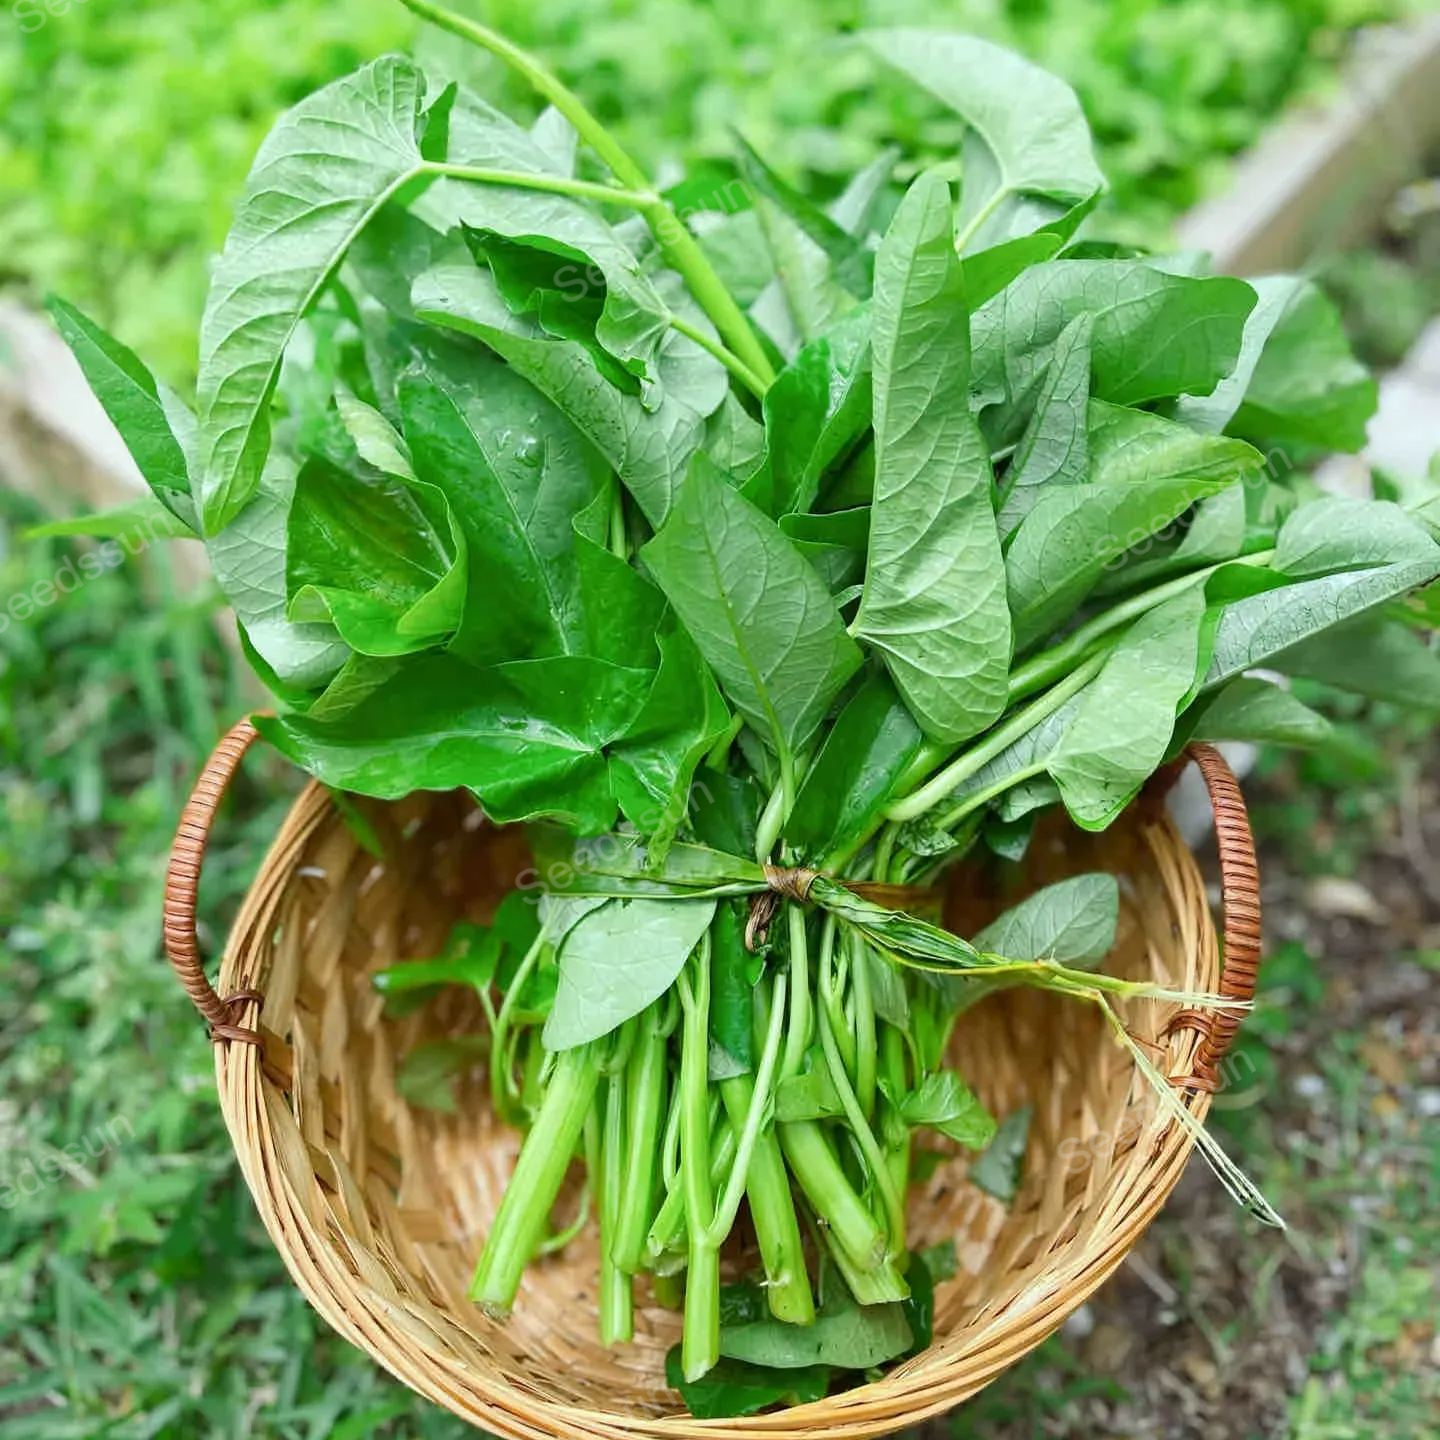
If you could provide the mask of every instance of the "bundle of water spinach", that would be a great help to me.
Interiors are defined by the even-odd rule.
[[[400,57],[381,58],[297,104],[265,141],[213,277],[193,411],[130,352],[62,301],[52,311],[155,496],[90,528],[112,535],[133,524],[202,539],[255,667],[278,700],[264,736],[335,791],[388,798],[464,786],[496,823],[527,822],[537,863],[487,927],[461,927],[442,956],[395,965],[379,982],[397,1007],[458,983],[479,991],[488,1033],[410,1057],[407,1093],[443,1105],[455,1070],[487,1065],[493,1104],[528,1137],[476,1270],[473,1297],[493,1317],[509,1313],[528,1265],[598,1225],[600,1327],[607,1344],[631,1337],[637,1280],[685,1313],[670,1378],[697,1415],[737,1414],[817,1395],[927,1344],[938,1257],[911,1253],[905,1194],[938,1145],[983,1150],[997,1129],[948,1045],[957,1014],[1003,985],[1037,985],[1101,1010],[1178,1124],[1195,1124],[1124,1028],[1126,1000],[1169,992],[1104,974],[1119,905],[1114,877],[1084,874],[1040,893],[968,940],[942,929],[932,899],[944,869],[979,846],[1018,859],[1038,814],[1061,805],[1078,827],[1104,829],[1190,737],[1317,742],[1325,726],[1283,683],[1288,672],[1346,682],[1358,654],[1433,664],[1413,628],[1434,606],[1401,603],[1440,574],[1432,504],[1325,498],[1289,462],[1359,443],[1376,398],[1321,295],[1299,278],[1246,282],[1103,243],[1086,224],[1104,186],[1073,93],[1017,56],[962,36],[893,30],[857,36],[881,83],[910,86],[964,121],[964,147],[930,167],[885,152],[829,204],[810,199],[738,140],[733,179],[658,186],[544,64],[472,21],[413,0],[411,7],[519,69],[549,106],[526,126]],[[720,1258],[744,1211],[756,1242],[750,1282],[722,1286]],[[1003,1193],[1024,1121],[975,1173]],[[1197,1138],[1238,1198],[1276,1218],[1201,1131]],[[560,1199],[575,1164],[587,1179],[573,1213]]]

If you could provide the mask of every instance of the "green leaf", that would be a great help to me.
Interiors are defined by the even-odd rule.
[[[1237,439],[1195,432],[1186,426],[1147,412],[1094,400],[1088,405],[1088,428],[1091,482],[1098,485],[1137,487],[1183,477],[1212,481],[1218,488],[1263,469],[1264,457],[1248,443]]]
[[[989,1144],[996,1134],[996,1122],[974,1093],[954,1071],[946,1070],[927,1074],[915,1089],[898,1100],[898,1111],[907,1126],[933,1128],[967,1148],[979,1149]],[[897,1098],[887,1095],[895,1104]]]
[[[1228,678],[1263,664],[1285,650],[1344,621],[1397,598],[1440,574],[1440,559],[1380,566],[1369,570],[1347,571],[1302,581],[1231,601],[1220,610],[1211,663],[1205,677],[1205,689],[1211,689]]]
[[[1197,499],[1235,482],[1235,473],[1221,479],[1202,473],[1175,475],[1146,484],[1065,486],[1042,496],[1019,526],[1007,551],[1005,564],[1017,649],[1026,649],[1068,619],[1108,568],[1130,549],[1171,522]]]
[[[936,1277],[930,1266],[932,1252],[911,1252],[911,1263],[906,1275],[911,1293],[902,1304],[912,1333],[912,1348],[909,1354],[917,1354],[929,1347],[933,1340],[935,1287]],[[954,1257],[953,1242],[950,1248],[952,1261]]]
[[[1405,623],[1383,616],[1363,618],[1321,633],[1268,659],[1268,666],[1289,675],[1319,681],[1348,692],[1404,706],[1440,710],[1440,660],[1427,638],[1410,629]]]
[[[831,590],[837,592],[859,582],[863,578],[870,525],[869,506],[812,514],[796,513],[782,516],[779,521],[780,529],[815,568]]]
[[[1180,394],[1208,394],[1234,368],[1239,353],[1245,322],[1255,303],[1255,292],[1244,282],[1227,278],[1197,278],[1168,274],[1139,261],[1055,260],[1026,269],[1009,287],[976,311],[972,325],[974,401],[978,407],[996,411],[983,417],[988,435],[1001,443],[1019,433],[1030,400],[1052,361],[1060,335],[1079,314],[1092,314],[1092,395],[1126,406]]]
[[[812,1326],[796,1326],[772,1319],[734,1326],[721,1326],[720,1353],[728,1359],[789,1371],[803,1370],[819,1365],[849,1370],[868,1370],[906,1353],[913,1343],[913,1333],[900,1303],[858,1307],[847,1293],[827,1298]]]
[[[1278,275],[1257,278],[1249,281],[1257,296],[1257,303],[1246,322],[1236,366],[1207,396],[1181,396],[1175,404],[1175,418],[1195,430],[1215,434],[1223,433],[1230,425],[1242,403],[1269,341],[1293,300],[1308,282],[1297,276]]]
[[[714,917],[715,901],[638,899],[612,900],[585,915],[566,936],[558,953],[559,985],[554,1005],[543,1032],[543,1044],[550,1051],[568,1050],[603,1037],[645,1009],[669,990]]]
[[[46,302],[54,323],[75,357],[91,389],[115,427],[156,498],[192,531],[198,528],[191,492],[188,454],[195,441],[195,421],[181,399],[156,381],[141,359],[69,303],[53,295]]]
[[[734,1418],[756,1414],[777,1405],[794,1406],[824,1399],[829,1387],[830,1371],[824,1366],[779,1371],[768,1367],[723,1358],[699,1381],[687,1381],[684,1377],[681,1348],[678,1344],[666,1356],[666,1384],[680,1393],[691,1415],[701,1420]]]
[[[1035,234],[1015,237],[964,258],[964,272],[968,299],[973,308],[978,308],[1001,292],[1026,270],[1055,257],[1062,249],[1064,242],[1059,234],[1042,231]]]
[[[897,147],[890,146],[882,150],[847,182],[842,192],[828,207],[829,216],[850,234],[863,238],[874,228],[873,220],[902,152]]]
[[[782,1080],[775,1090],[775,1120],[780,1123],[786,1123],[836,1118],[843,1115],[845,1110],[822,1054],[814,1048],[807,1058],[807,1069]]]
[[[1197,587],[1145,614],[1123,637],[1097,677],[1079,693],[1075,715],[1046,764],[1073,820],[1084,829],[1099,830],[1111,824],[1165,757],[1178,713],[1193,693],[1201,660],[1200,637],[1206,609],[1203,592]]]
[[[288,619],[287,560],[288,518],[297,481],[292,462],[277,453],[267,462],[255,494],[226,529],[205,539],[213,576],[231,605],[247,642],[277,685],[305,690],[318,689],[332,681],[352,654],[331,623],[297,623]]]
[[[776,378],[764,397],[766,457],[764,466],[744,488],[744,493],[777,519],[810,509],[827,468],[848,451],[872,423],[870,325],[868,312],[857,309],[806,344]]]
[[[738,711],[784,755],[793,755],[810,738],[843,685],[862,660],[819,576],[771,521],[701,461],[694,466],[666,523],[641,555]]]
[[[361,459],[383,473],[414,481],[416,477],[404,439],[381,412],[350,394],[343,392],[336,395],[336,403],[342,421]]]
[[[529,837],[537,868],[544,876],[549,893],[622,898],[640,893],[658,898],[751,894],[765,886],[763,867],[732,852],[684,842],[673,844],[657,862],[643,837],[619,833],[584,840],[551,823],[533,826]]]
[[[953,744],[991,724],[1005,707],[1010,649],[1003,566],[990,494],[992,479],[988,448],[969,410],[970,350],[962,271],[954,249],[949,186],[932,173],[912,185],[880,247],[872,312],[876,470],[865,588],[853,630],[882,656],[907,704],[928,735]]]
[[[849,854],[873,829],[921,746],[924,736],[886,673],[873,672],[839,712],[807,774],[786,827],[786,837],[804,859],[814,862],[833,855]]]
[[[959,221],[966,253],[1017,236],[1027,235],[1104,188],[1104,178],[1095,161],[1089,129],[1076,95],[1062,80],[1010,51],[970,36],[917,29],[864,31],[862,40],[876,55],[956,111],[969,125],[962,157],[965,180]]]
[[[1183,529],[1176,526],[1136,548],[1108,570],[1095,587],[1091,598],[1139,590],[1170,576],[1241,556],[1253,534],[1246,515],[1251,490],[1257,488],[1253,474],[1241,482],[1197,503]]]
[[[1032,415],[1003,482],[996,523],[1002,535],[1009,537],[1046,490],[1040,489],[1085,483],[1089,469],[1089,398],[1093,317],[1083,313],[1070,322],[1057,339],[1054,356],[1041,385]]]
[[[1306,446],[1348,452],[1362,449],[1368,423],[1378,407],[1378,386],[1368,371],[1353,355],[1339,312],[1317,286],[1306,280],[1291,292],[1245,389],[1243,401],[1229,425],[1230,431],[1269,444]]]
[[[481,339],[557,407],[594,446],[619,475],[651,524],[659,527],[668,515],[690,460],[704,437],[706,415],[685,400],[683,387],[668,383],[656,409],[647,409],[641,398],[618,389],[599,371],[583,343],[553,339],[533,320],[512,314],[504,302],[489,271],[476,266],[467,251],[453,251],[416,280],[413,293],[414,310],[423,319]],[[707,389],[692,396],[701,403],[709,397]]]
[[[753,420],[733,392],[728,392],[722,404],[706,421],[703,443],[703,450],[719,468],[742,482],[748,482],[765,460],[765,432],[763,426]]]
[[[763,962],[750,954],[743,939],[749,904],[741,899],[719,902],[712,931],[710,1030],[711,1050],[709,1072],[711,1080],[721,1080],[752,1072],[754,1061],[753,1024],[753,989]]]
[[[1427,528],[1407,511],[1393,502],[1327,495],[1297,508],[1281,527],[1272,566],[1277,572],[1295,578],[1318,576],[1340,570],[1368,568],[1378,565],[1422,563],[1440,558],[1440,550]]]
[[[387,998],[418,991],[431,991],[445,984],[484,988],[493,983],[501,950],[501,939],[487,927],[462,922],[453,929],[440,956],[429,959],[409,960],[376,972],[371,979],[375,989]]]
[[[263,734],[294,761],[332,786],[392,800],[418,790],[472,789],[497,824],[552,814],[586,834],[607,830],[615,816],[603,749],[626,732],[651,685],[652,672],[623,668],[585,657],[559,657],[477,669],[448,654],[417,657],[343,716],[327,724],[296,715],[258,721]]]
[[[566,195],[442,178],[419,202],[416,210],[439,229],[448,230],[458,225],[552,251],[563,263],[561,282],[571,295],[598,290],[601,303],[599,321],[593,328],[597,342],[647,385],[664,384],[658,365],[660,347],[670,344],[669,308],[634,253],[591,204]],[[448,161],[463,165],[530,174],[557,174],[554,156],[527,131],[463,86],[457,95],[449,123]],[[695,362],[709,373],[717,406],[725,384],[723,368],[711,356],[696,353]]]
[[[715,682],[688,633],[672,623],[659,635],[660,665],[646,702],[621,742],[609,750],[611,786],[624,815],[661,855],[686,816],[692,780],[699,762],[726,730],[730,717]]]
[[[793,358],[807,341],[819,335],[855,306],[862,296],[846,288],[838,279],[831,258],[786,211],[762,194],[755,195],[755,210],[774,276],[751,307],[751,317],[785,358]]]
[[[1199,687],[1196,680],[1212,630],[1211,616],[1198,614],[1198,590],[1172,601],[1144,618],[1124,639],[1099,677],[1080,695],[1075,718],[1047,765],[1074,820],[1085,829],[1104,829],[1119,815],[1169,752],[1178,716],[1188,705]],[[1131,708],[1107,731],[1101,718],[1105,705],[1114,708],[1131,699]]]
[[[1332,736],[1332,728],[1326,719],[1299,700],[1287,689],[1258,678],[1240,677],[1229,682],[1202,710],[1192,733],[1194,740],[1215,741],[1235,740],[1301,746],[1315,746],[1325,743]]]
[[[764,205],[768,204],[783,212],[826,257],[833,269],[836,282],[851,294],[863,298],[869,291],[871,257],[859,240],[770,167],[743,136],[736,134],[742,176],[754,194],[764,222]]]
[[[195,530],[154,496],[141,493],[133,500],[105,510],[46,522],[26,529],[23,538],[30,539],[71,536],[84,536],[98,538],[135,538],[141,545],[157,539],[195,538]]]
[[[472,577],[455,652],[475,664],[552,654],[578,654],[588,650],[585,607],[573,519],[599,496],[608,484],[604,463],[561,414],[516,372],[485,355],[452,355],[439,351],[400,376],[399,395],[406,437],[418,476],[445,495],[464,535]]]
[[[1119,913],[1119,888],[1114,876],[1107,873],[1082,874],[1044,887],[1004,913],[973,938],[976,948],[1017,960],[1051,960],[1071,966],[1099,964],[1114,946]]]
[[[311,460],[300,469],[289,517],[287,544],[287,585],[291,620],[330,620],[351,649],[370,656],[397,656],[428,648],[450,636],[459,625],[465,601],[467,560],[464,538],[442,495],[427,486],[411,485],[387,475],[350,474],[321,460]]]
[[[428,1041],[416,1046],[405,1055],[396,1070],[395,1081],[397,1095],[409,1104],[446,1114],[458,1112],[457,1082],[460,1077],[482,1063],[487,1042],[484,1036],[462,1036],[449,1039]]]
[[[1016,1199],[1023,1180],[1024,1164],[1033,1112],[1032,1106],[1024,1106],[1012,1112],[1001,1121],[995,1137],[986,1149],[970,1167],[968,1179],[983,1191],[1008,1206]]]
[[[215,266],[201,330],[197,392],[199,427],[197,489],[207,535],[219,532],[235,518],[259,485],[269,446],[269,403],[287,342],[356,234],[423,163],[416,137],[424,80],[410,61],[387,56],[313,93],[280,118],[258,153],[223,252]]]

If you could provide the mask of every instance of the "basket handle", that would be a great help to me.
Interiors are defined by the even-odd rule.
[[[261,1045],[260,1033],[233,1023],[234,1009],[243,1003],[263,1000],[261,993],[245,988],[227,997],[220,997],[203,972],[196,932],[196,912],[200,873],[217,810],[246,752],[258,737],[258,731],[249,718],[238,722],[219,742],[201,772],[183,810],[172,846],[164,889],[163,928],[165,952],[184,989],[208,1025],[212,1039]]]
[[[1197,764],[1206,785],[1213,809],[1221,878],[1223,925],[1221,995],[1248,1003],[1255,997],[1261,953],[1261,902],[1258,863],[1253,833],[1239,782],[1224,755],[1210,743],[1190,743],[1179,763],[1157,777],[1162,793],[1172,785],[1187,761]],[[1194,1075],[1174,1082],[1177,1086],[1215,1091],[1220,1086],[1219,1066],[1234,1041],[1244,1017],[1243,1010],[1204,1011],[1186,1010],[1177,1015],[1169,1028],[1196,1028],[1204,1038],[1196,1055]]]

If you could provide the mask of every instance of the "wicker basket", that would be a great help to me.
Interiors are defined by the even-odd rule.
[[[307,787],[287,817],[237,920],[220,973],[222,1000],[205,980],[196,951],[194,918],[199,869],[215,808],[255,732],[247,722],[227,735],[201,777],[180,825],[166,890],[165,939],[172,963],[215,1034],[219,1096],[238,1158],[265,1225],[303,1293],[333,1327],[419,1393],[483,1429],[515,1440],[802,1436],[849,1440],[888,1434],[956,1406],[1040,1343],[1115,1270],[1178,1181],[1194,1141],[1162,1117],[1127,1056],[1087,1008],[1046,993],[1018,990],[991,997],[963,1019],[954,1041],[962,1068],[996,1111],[1034,1105],[1023,1194],[1008,1212],[966,1181],[966,1160],[957,1152],[910,1201],[917,1243],[956,1240],[961,1271],[938,1291],[933,1346],[875,1382],[805,1407],[743,1420],[695,1421],[663,1383],[663,1355],[678,1336],[678,1315],[639,1303],[634,1345],[606,1351],[597,1340],[594,1235],[530,1270],[511,1322],[497,1326],[466,1300],[467,1280],[519,1149],[516,1135],[493,1122],[478,1086],[452,1116],[411,1109],[395,1092],[396,1063],[418,1040],[476,1029],[474,998],[457,992],[404,1021],[387,1020],[369,979],[378,967],[436,951],[456,918],[482,918],[527,864],[520,835],[488,827],[463,796],[426,794],[365,811],[383,840],[383,862],[361,847],[320,785]],[[1205,892],[1197,866],[1151,794],[1103,836],[1056,828],[1033,843],[1024,881],[1035,886],[1079,870],[1106,868],[1123,877],[1121,930],[1109,969],[1244,997],[1253,992],[1259,935],[1258,887],[1249,829],[1235,779],[1215,750],[1193,747],[1216,804],[1227,931],[1224,982]],[[1234,1027],[1150,1001],[1129,1004],[1126,1020],[1201,1117]],[[1016,898],[956,892],[951,895],[953,921],[972,925]]]

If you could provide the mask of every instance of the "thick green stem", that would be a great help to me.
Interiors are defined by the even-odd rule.
[[[805,911],[800,905],[788,904],[786,910],[790,956],[790,978],[789,1017],[781,1079],[790,1078],[801,1073],[810,1039],[811,1025],[811,991]]]
[[[699,245],[670,205],[654,193],[646,174],[576,94],[536,58],[491,29],[428,0],[402,0],[416,14],[494,54],[514,70],[571,122],[580,137],[627,189],[650,196],[641,211],[667,263],[679,273],[728,346],[766,387],[774,380],[774,370],[746,316],[725,287]]]
[[[820,1124],[812,1121],[794,1121],[776,1127],[789,1168],[820,1222],[846,1251],[853,1264],[863,1272],[873,1271],[887,1260],[887,1237],[847,1178]]]
[[[763,398],[768,386],[757,374],[731,351],[700,327],[692,324],[679,315],[672,314],[670,318],[671,327],[703,348],[721,363],[757,398]]]
[[[822,1010],[820,1017],[821,1044],[832,1084],[839,1098],[854,1139],[868,1168],[885,1210],[890,1240],[889,1260],[906,1253],[906,1222],[903,1192],[896,1189],[883,1152],[859,1103],[841,1056],[828,1011]],[[828,979],[822,972],[822,985]]]
[[[766,1274],[765,1292],[771,1313],[781,1322],[809,1326],[815,1319],[815,1307],[806,1266],[800,1229],[780,1144],[773,1129],[766,1129],[759,1137],[748,1171],[746,1195]],[[738,1076],[723,1082],[720,1088],[733,1127],[741,1124],[750,1110],[754,1094],[754,1085],[749,1076]]]
[[[1236,564],[1263,566],[1273,558],[1274,550],[1265,550],[1208,566],[1149,589],[1106,609],[1055,646],[1031,657],[1012,671],[1009,683],[1009,694],[1011,702],[1050,684],[1083,659],[1104,636],[1171,599],[1206,581],[1224,565]]]
[[[838,927],[833,916],[825,915],[822,927],[818,969],[819,979],[819,999],[831,1031],[841,1050],[842,1060],[847,1070],[853,1074],[856,1057],[854,1037],[845,1012],[844,999],[844,981],[837,975],[834,956]]]
[[[683,1011],[681,1066],[681,1169],[689,1228],[689,1247],[681,1366],[687,1380],[696,1381],[713,1369],[719,1358],[719,1250],[708,1230],[714,1214],[714,1195],[710,1177],[710,1125],[708,1099],[710,976],[709,935],[702,940],[693,963],[693,980],[682,973],[679,983]]]
[[[736,1155],[726,1187],[714,1216],[705,1222],[708,1240],[718,1248],[730,1234],[747,1186],[748,1175],[767,1111],[772,1101],[784,1021],[786,979],[782,976],[776,982],[774,1005],[750,1104],[738,1122],[733,1116],[731,1122],[739,1137]],[[692,1217],[692,1224],[700,1223],[697,1217]]]
[[[893,821],[914,820],[949,796],[958,786],[1057,710],[1099,673],[1107,656],[1099,654],[1087,660],[1061,682],[991,731],[979,742],[964,752],[917,790],[890,806],[887,815]]]
[[[478,184],[522,189],[565,196],[600,203],[609,203],[642,212],[656,201],[653,192],[632,190],[606,184],[539,172],[508,170],[443,162],[424,162],[417,170],[418,175],[452,179]]]
[[[658,1002],[644,1023],[627,1071],[627,1119],[626,1152],[623,1169],[626,1201],[616,1227],[611,1254],[617,1266],[629,1275],[642,1269],[646,1237],[653,1215],[658,1184],[661,1130],[667,1102],[668,1062],[668,1040],[655,1023],[662,1002]]]
[[[677,1182],[667,1193],[646,1239],[646,1260],[653,1270],[665,1255],[687,1243],[688,1230],[684,1186]],[[737,1147],[736,1132],[730,1124],[721,1122],[712,1135],[710,1174],[712,1187],[720,1184],[733,1165]]]
[[[893,1185],[903,1194],[908,1189],[911,1154],[911,1137],[909,1127],[887,1101],[882,1122],[882,1129],[886,1150],[886,1160]],[[904,1038],[899,1030],[887,1024],[883,1028],[880,1065],[888,1087],[894,1095],[903,1095],[907,1089]]]
[[[492,1041],[490,1061],[490,1086],[493,1103],[500,1118],[507,1123],[515,1123],[517,1118],[517,1104],[522,1095],[515,1085],[511,1053],[507,1042],[518,1002],[547,942],[543,929],[522,960],[508,988],[492,1029]]]
[[[605,1108],[600,1163],[601,1226],[599,1300],[599,1325],[601,1344],[608,1347],[629,1342],[634,1336],[633,1277],[616,1263],[614,1255],[623,1210],[642,1208],[640,1198],[625,1195],[626,1129],[627,1096],[625,1070],[617,1068],[606,1083],[604,1101]]]
[[[849,1257],[832,1235],[826,1234],[826,1244],[830,1255],[857,1304],[864,1306],[905,1301],[911,1294],[910,1287],[899,1267],[889,1260],[870,1272],[863,1271],[854,1266]]]
[[[482,1252],[469,1294],[494,1318],[504,1318],[511,1311],[524,1270],[538,1249],[594,1099],[600,1071],[591,1047],[585,1046],[561,1053]]]
[[[769,860],[793,809],[798,792],[798,777],[808,770],[811,756],[807,750],[796,757],[782,744],[776,752],[780,774],[779,781],[769,797],[757,824],[756,858],[763,864]]]
[[[872,959],[862,940],[848,932],[843,942],[851,948],[851,987],[854,1004],[853,1024],[855,1059],[853,1071],[856,1097],[866,1117],[873,1115],[877,1088],[877,1057],[876,1024],[871,972]]]

